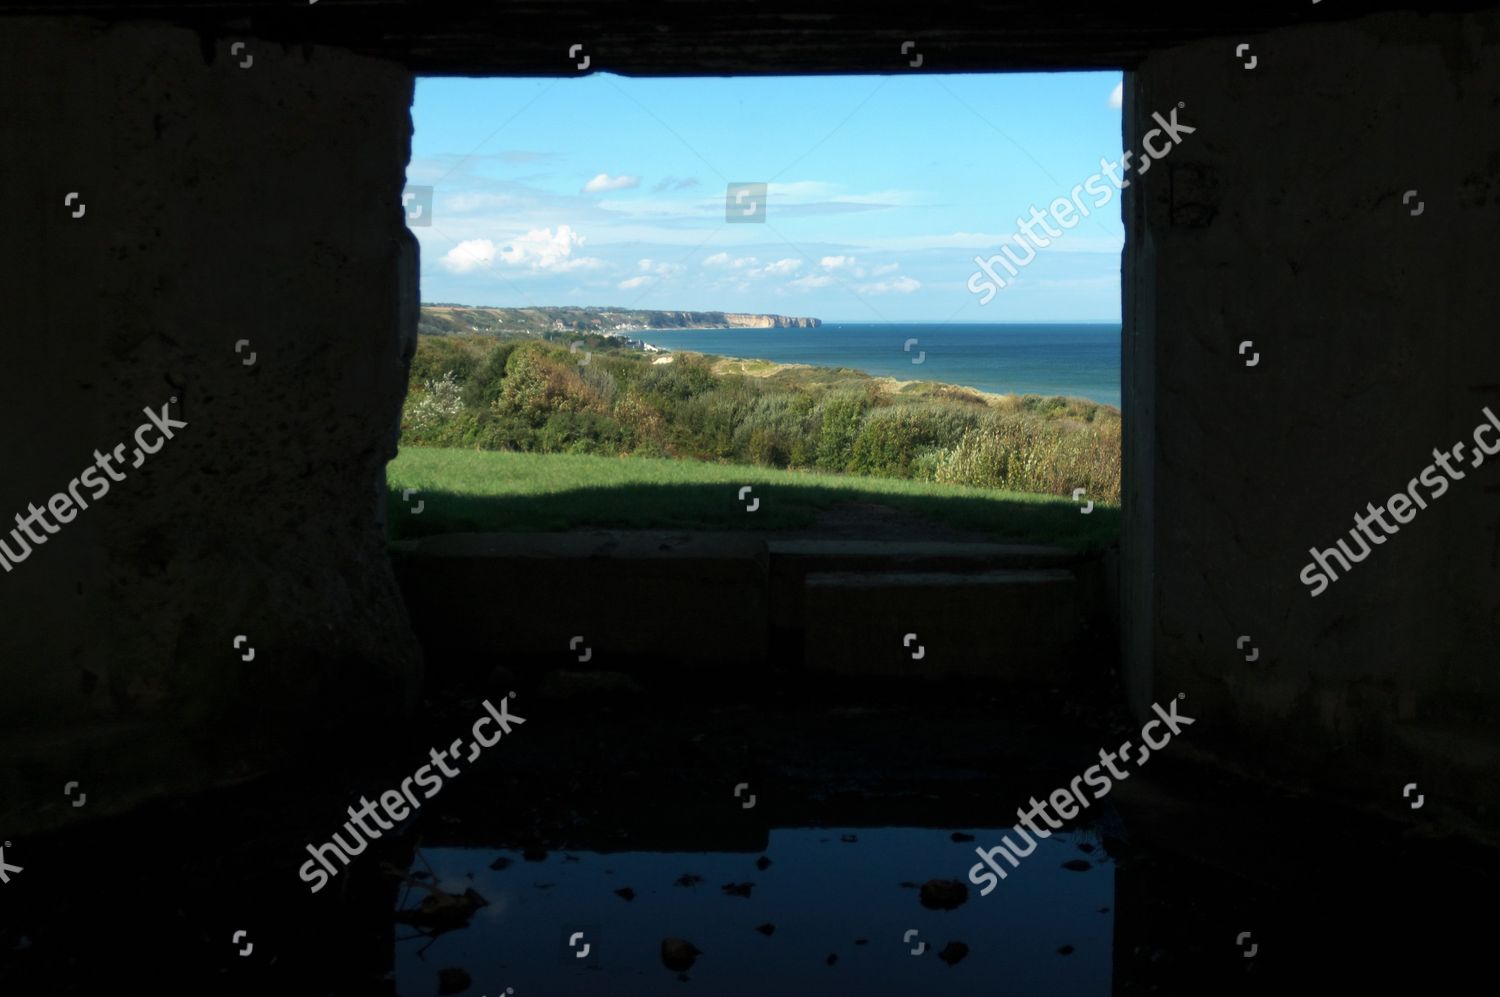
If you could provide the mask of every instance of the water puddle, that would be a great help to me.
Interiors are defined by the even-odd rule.
[[[1115,867],[1089,830],[1053,834],[985,897],[966,879],[978,846],[993,847],[1009,829],[966,829],[974,841],[955,841],[951,830],[904,828],[773,828],[765,852],[553,852],[545,855],[469,848],[425,848],[411,871],[453,900],[419,887],[404,889],[397,911],[396,979],[398,993],[411,997],[438,992],[440,970],[462,969],[471,982],[462,990],[463,974],[448,974],[449,992],[522,997],[660,993],[683,985],[718,997],[763,996],[778,986],[794,993],[993,995],[1001,985],[1006,993],[1110,994]],[[951,910],[924,908],[920,886],[931,879],[964,880],[968,898]],[[413,915],[425,901],[428,915]]]

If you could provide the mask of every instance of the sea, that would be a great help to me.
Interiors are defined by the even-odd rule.
[[[1121,324],[1115,323],[940,324],[916,323],[830,323],[811,328],[654,330],[630,334],[662,349],[691,351],[732,357],[855,369],[872,375],[962,385],[990,393],[1076,396],[1118,408],[1120,404]]]

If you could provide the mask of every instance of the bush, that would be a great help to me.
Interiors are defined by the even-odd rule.
[[[425,382],[422,391],[416,394],[409,394],[403,411],[403,431],[417,438],[432,435],[462,411],[462,391],[457,382],[454,372],[448,370],[438,379]]]
[[[622,427],[609,417],[593,411],[556,411],[549,416],[537,436],[536,448],[542,452],[555,453],[592,453],[617,457],[628,450],[626,435]]]
[[[655,396],[666,402],[685,401],[713,390],[719,383],[709,364],[701,358],[686,354],[674,354],[673,363],[650,366],[639,379],[638,388],[647,397]]]
[[[678,404],[670,414],[669,437],[678,449],[703,459],[726,460],[736,457],[735,439],[737,427],[749,408],[749,404],[732,392],[710,392]]]
[[[956,445],[965,433],[980,423],[981,415],[967,406],[909,404],[873,410],[869,413],[853,446],[849,470],[865,474],[901,477],[916,477],[912,464],[917,455],[926,453],[923,476],[929,477],[935,464],[935,450]]]
[[[910,458],[917,444],[916,428],[908,413],[898,408],[874,411],[868,416],[852,446],[848,469],[862,474],[906,477]]]
[[[635,391],[627,391],[617,399],[612,415],[626,430],[636,449],[640,451],[648,446],[653,454],[666,455],[664,445],[664,421],[661,413]]]
[[[1086,488],[1090,496],[1118,502],[1120,490],[1120,425],[1118,421],[1096,422],[1070,431],[1029,420],[996,421],[965,433],[959,443],[939,456],[934,469],[934,481],[1069,496],[1076,487]]]
[[[734,450],[745,459],[762,466],[783,467],[811,464],[815,458],[814,450],[805,443],[816,434],[817,425],[812,400],[804,394],[794,395],[777,393],[758,395],[742,414],[735,433]]]
[[[414,390],[421,388],[430,382],[438,380],[446,374],[451,374],[458,385],[463,385],[479,365],[479,359],[459,339],[440,338],[420,341],[418,348],[414,354],[409,374],[409,387]]]
[[[569,361],[544,353],[539,349],[517,348],[508,358],[499,396],[494,403],[494,410],[501,415],[517,416],[533,427],[541,427],[553,412],[575,412],[604,407],[573,366],[565,366]]]
[[[478,363],[464,388],[464,405],[473,408],[490,408],[501,395],[508,359],[518,344],[511,342],[503,342],[493,349],[482,363]]]
[[[864,394],[843,393],[830,396],[821,407],[821,420],[819,429],[816,460],[819,467],[829,470],[844,471],[853,459],[853,445],[859,434],[864,413],[868,400]]]

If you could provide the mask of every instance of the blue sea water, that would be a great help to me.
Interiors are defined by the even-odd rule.
[[[988,392],[1075,396],[1118,407],[1120,403],[1121,327],[1119,323],[950,324],[928,323],[855,324],[832,323],[813,328],[659,330],[633,334],[660,348],[791,363],[853,368],[873,375],[957,384]]]

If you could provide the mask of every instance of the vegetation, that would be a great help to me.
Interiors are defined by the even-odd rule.
[[[793,529],[812,525],[819,514],[850,503],[876,504],[923,521],[1003,539],[1086,547],[1104,546],[1118,535],[1119,508],[1103,503],[1085,517],[1070,499],[917,482],[655,458],[620,459],[588,455],[531,454],[406,447],[388,469],[390,533],[395,540],[455,532],[548,531],[574,528]],[[759,502],[752,515],[738,493],[746,485],[754,489],[747,500]],[[422,503],[420,515],[411,514],[417,500]]]
[[[1115,409],[1078,399],[987,395],[966,388],[872,377],[855,371],[724,359],[685,353],[654,354],[623,348],[616,339],[584,333],[577,352],[543,338],[452,335],[419,338],[404,415],[402,445],[608,457],[669,458],[926,483],[925,494],[941,493],[935,486],[963,486],[1070,497],[1080,487],[1096,502],[1118,502],[1120,483],[1120,416]],[[650,472],[662,480],[699,471]]]

